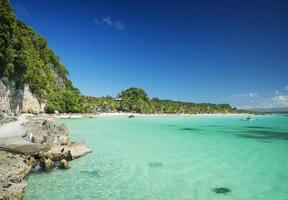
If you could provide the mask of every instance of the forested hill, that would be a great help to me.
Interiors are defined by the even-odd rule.
[[[45,38],[39,35],[29,26],[14,16],[12,7],[10,4],[9,0],[0,0],[0,77],[6,77],[10,80],[16,82],[16,87],[21,88],[25,82],[28,84],[31,90],[37,97],[41,101],[47,102],[46,107],[47,111],[57,110],[64,111],[73,111],[70,101],[80,95],[78,90],[73,87],[71,81],[67,78],[68,72],[64,65],[60,61],[59,57],[47,46],[47,42]]]
[[[119,111],[124,112],[147,113],[228,113],[243,112],[233,108],[227,104],[201,104],[180,102],[168,100],[161,100],[157,98],[149,98],[145,91],[139,88],[131,88],[121,92],[117,98],[109,97],[89,97],[81,95],[78,89],[74,88],[71,82],[68,78],[68,72],[67,70],[53,50],[48,47],[46,39],[38,34],[29,26],[14,16],[12,7],[9,0],[0,0],[0,80],[5,78],[14,83],[16,88],[23,88],[24,84],[28,84],[31,91],[37,98],[41,102],[45,102],[45,111],[49,113],[56,111],[63,112],[114,112]]]

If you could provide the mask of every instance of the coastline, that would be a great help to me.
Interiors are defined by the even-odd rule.
[[[112,116],[125,116],[129,117],[130,115],[137,116],[151,117],[155,117],[160,116],[158,117],[165,116],[210,116],[241,116],[254,115],[256,114],[244,113],[226,113],[228,114],[223,113],[203,114],[170,114],[166,113],[160,114],[152,113],[154,114],[147,114],[122,112],[102,112],[104,113],[90,114],[75,113],[67,114],[62,114],[64,113],[58,114],[41,114],[38,116],[48,117],[46,118],[55,119],[79,119],[103,117]]]
[[[16,200],[23,199],[27,183],[24,177],[28,176],[33,169],[40,169],[44,171],[50,171],[54,168],[68,169],[70,161],[77,158],[92,152],[87,148],[85,142],[70,140],[68,128],[64,124],[56,125],[53,121],[54,117],[47,115],[39,115],[21,114],[16,121],[3,124],[0,127],[0,199],[5,199]]]

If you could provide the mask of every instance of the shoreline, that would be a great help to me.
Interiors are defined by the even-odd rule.
[[[53,122],[54,118],[48,115],[39,115],[23,114],[18,117],[16,121],[6,123],[0,126],[0,199],[18,200],[23,199],[27,183],[25,179],[35,167],[47,172],[55,168],[68,169],[70,161],[92,152],[87,148],[85,142],[70,140],[69,133],[69,129],[63,124],[58,125]]]
[[[116,112],[108,112],[104,113],[99,113],[95,114],[83,113],[85,114],[79,113],[72,113],[66,114],[68,113],[52,114],[47,114],[47,113],[37,115],[40,117],[46,117],[52,119],[76,119],[95,118],[99,117],[118,116],[125,116],[129,117],[131,115],[135,116],[148,117],[162,117],[169,116],[189,116],[193,117],[198,116],[245,116],[250,115],[254,116],[256,114],[242,113],[229,113],[225,114],[223,113],[203,114],[167,114],[169,113],[159,114],[154,113],[152,114],[132,113]]]

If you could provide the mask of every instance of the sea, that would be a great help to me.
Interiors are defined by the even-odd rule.
[[[24,200],[70,200],[74,199],[93,200],[288,200],[288,116],[282,115],[252,115],[249,121],[246,115],[202,115],[180,116],[140,116],[136,115],[134,119],[126,116],[101,116],[90,119],[66,119],[58,120],[57,123],[64,123],[69,127],[72,140],[86,141],[88,146],[93,152],[81,158],[76,159],[69,163],[71,168],[67,170],[55,169],[49,173],[43,172],[36,172],[29,175]]]

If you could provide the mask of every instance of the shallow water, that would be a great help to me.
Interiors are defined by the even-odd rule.
[[[256,116],[251,122],[241,120],[242,116],[193,116],[137,117],[130,119],[124,116],[102,117],[94,119],[62,120],[71,130],[74,139],[87,141],[88,145],[94,152],[70,163],[72,168],[68,170],[54,170],[49,173],[35,173],[29,176],[25,200],[67,199],[128,200],[228,200],[288,200],[288,117],[282,116],[268,116]],[[224,190],[228,193],[220,193]]]

